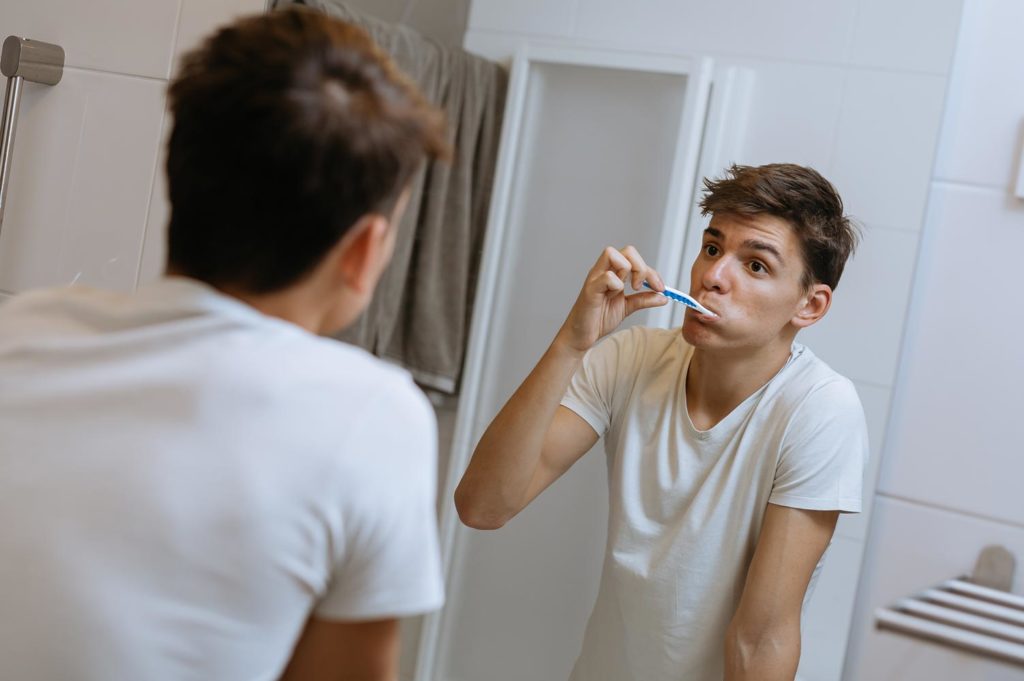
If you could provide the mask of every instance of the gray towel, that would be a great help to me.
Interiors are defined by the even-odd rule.
[[[408,207],[399,228],[393,259],[381,280],[367,312],[339,337],[407,367],[422,386],[450,394],[457,392],[467,338],[498,149],[508,76],[502,66],[459,49],[446,47],[405,26],[390,24],[362,15],[336,0],[293,0],[363,27],[417,85],[428,100],[443,109],[447,117],[448,139],[455,151],[451,162],[431,162],[414,178]]]

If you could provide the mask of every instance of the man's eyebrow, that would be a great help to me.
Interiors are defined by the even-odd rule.
[[[782,256],[779,250],[772,244],[765,242],[751,239],[744,242],[743,245],[746,248],[767,252],[773,255],[778,262],[783,262]]]
[[[754,239],[750,239],[743,242],[743,247],[750,249],[764,251],[772,255],[780,262],[785,262],[778,248],[772,244],[762,241]],[[718,228],[708,226],[704,231],[704,234],[720,240],[724,239],[724,235]]]

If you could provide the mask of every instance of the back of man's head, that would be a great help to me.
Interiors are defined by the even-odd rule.
[[[849,257],[856,248],[858,237],[856,228],[844,211],[842,199],[833,185],[813,168],[786,163],[757,166],[732,165],[724,177],[716,180],[704,179],[704,195],[700,203],[704,215],[716,213],[732,213],[746,216],[764,214],[784,219],[792,226],[800,243],[805,266],[802,284],[806,288],[815,283],[824,283],[834,290],[837,286]]]
[[[361,29],[317,12],[294,8],[239,20],[222,29],[186,57],[168,92],[174,124],[168,147],[167,169],[171,210],[168,240],[168,266],[174,271],[220,287],[230,287],[257,294],[277,291],[299,282],[364,214],[388,215],[424,158],[446,154],[442,117]]]

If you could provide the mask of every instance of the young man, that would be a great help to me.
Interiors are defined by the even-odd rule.
[[[174,122],[167,162],[170,202],[168,277],[131,295],[76,288],[27,293],[0,306],[0,658],[3,679],[397,679],[397,617],[438,608],[443,598],[435,524],[436,428],[431,408],[405,372],[385,365],[360,350],[320,337],[350,324],[367,304],[392,250],[406,185],[425,157],[445,152],[441,119],[361,30],[319,14],[294,10],[244,19],[223,29],[187,58],[169,93]]]
[[[588,275],[578,299],[545,355],[484,433],[455,496],[462,521],[477,529],[498,529],[566,471],[603,436],[610,465],[609,535],[600,590],[572,678],[576,681],[792,681],[799,661],[801,612],[810,581],[830,541],[839,512],[858,512],[868,444],[863,412],[853,385],[794,340],[798,332],[823,318],[856,238],[835,189],[813,169],[783,164],[731,168],[726,179],[706,183],[703,212],[712,216],[691,274],[691,295],[716,314],[710,317],[688,309],[682,329],[629,328],[595,344],[634,311],[667,303],[658,292],[626,293],[627,284],[638,290],[644,280],[660,291],[665,283],[634,248],[606,249]]]

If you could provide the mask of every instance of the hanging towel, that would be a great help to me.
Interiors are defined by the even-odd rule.
[[[453,158],[450,162],[432,161],[413,179],[409,204],[399,227],[393,259],[382,277],[369,308],[355,324],[337,337],[407,367],[422,386],[448,394],[456,394],[466,345],[496,163],[507,85],[507,72],[500,65],[456,48],[446,47],[405,26],[389,24],[356,12],[338,0],[295,0],[276,4],[303,4],[362,27],[419,87],[427,99],[445,111]]]

